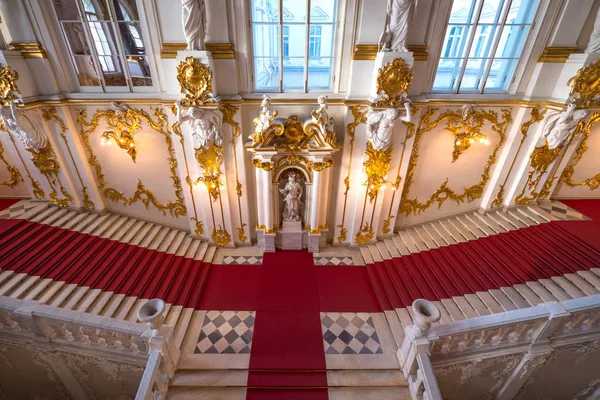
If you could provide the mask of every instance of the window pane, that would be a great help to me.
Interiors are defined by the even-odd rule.
[[[462,25],[449,25],[446,32],[446,36],[441,54],[445,58],[461,58],[465,56],[468,36],[469,33],[472,28]]]
[[[116,56],[99,56],[99,61],[101,64],[103,74],[106,86],[127,86],[126,77],[122,70],[121,64],[120,57]]]
[[[476,11],[476,3],[479,3],[479,1],[467,0],[454,0],[449,21],[449,23],[455,23],[462,24],[473,23],[476,16],[475,9]]]
[[[506,23],[509,24],[530,24],[533,20],[537,7],[539,3],[539,0],[513,0],[511,7],[509,11]]]
[[[257,57],[277,57],[279,53],[278,25],[268,24],[254,24],[253,29],[254,55]]]
[[[320,1],[311,1],[310,20],[312,22],[333,22],[335,19],[336,0],[322,0]]]
[[[486,59],[469,59],[466,64],[466,66],[460,86],[460,90],[476,90],[480,87],[481,80],[485,71]]]
[[[96,72],[94,64],[92,58],[88,55],[79,56],[75,55],[77,56],[72,57],[76,70],[79,83],[82,86],[101,86],[101,82]]]
[[[119,28],[123,42],[123,47],[126,55],[145,55],[145,49],[141,35],[141,28],[139,23],[135,22],[118,22]]]
[[[58,1],[53,1],[54,5],[59,21],[70,20],[80,20],[80,17],[76,3],[76,0],[60,0]]]
[[[86,15],[86,19],[90,21],[109,21],[110,19],[109,11],[105,0],[83,0],[84,11]]]
[[[521,52],[526,39],[529,28],[529,26],[517,25],[510,25],[504,27],[498,46],[495,57],[510,58],[517,58]]]
[[[283,59],[283,89],[304,89],[304,58],[292,58],[288,57]]]
[[[283,25],[284,32],[289,32],[289,51],[288,55],[291,57],[305,57],[306,45],[306,25],[302,24],[303,25],[292,24],[294,25]]]
[[[433,87],[434,90],[456,90],[458,83],[457,79],[463,64],[464,60],[460,59],[441,59],[439,63]]]
[[[254,61],[255,81],[256,89],[279,90],[279,83],[280,79],[279,72],[279,63],[278,58],[263,58],[255,57]]]
[[[334,38],[333,25],[317,24],[311,24],[309,34],[309,57],[329,57],[333,56],[333,46]]]
[[[308,65],[308,89],[325,90],[330,89],[331,85],[332,66],[333,58],[310,58]]]
[[[498,31],[497,25],[479,25],[476,29],[469,55],[469,57],[477,58],[481,58],[490,57],[490,52],[491,54],[493,44]]]
[[[479,19],[479,23],[500,23],[500,17],[502,12],[502,8],[505,2],[504,0],[485,0],[481,10],[481,15]]]
[[[514,72],[518,59],[502,59],[500,60],[494,60],[490,69],[489,75],[485,85],[485,90],[507,90],[510,83],[510,79]]]
[[[112,0],[116,15],[116,19],[120,21],[139,21],[139,18],[137,9],[136,0]]]
[[[146,57],[128,57],[127,62],[131,77],[133,86],[152,86],[152,81],[149,66]]]
[[[258,22],[279,22],[279,0],[254,0],[252,10],[252,17],[253,21]]]
[[[307,0],[283,0],[283,22],[293,22],[306,23],[307,17]]]
[[[67,44],[72,55],[79,55],[90,54],[90,50],[86,40],[83,23],[77,22],[63,22],[62,24],[64,33],[67,40]]]

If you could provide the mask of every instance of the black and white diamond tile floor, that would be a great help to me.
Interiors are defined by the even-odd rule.
[[[194,351],[195,354],[249,354],[250,352],[255,320],[255,311],[207,311],[205,315],[197,342]]]
[[[579,212],[556,200],[550,201],[539,202],[539,207],[549,213],[553,216],[561,220],[591,220],[589,218]]]
[[[354,261],[353,261],[352,257],[342,257],[344,256],[336,257],[337,256],[330,257],[318,256],[313,258],[315,265],[326,265],[345,266],[349,266],[354,265]]]
[[[236,256],[228,255],[223,258],[222,264],[249,265],[261,265],[263,257],[261,256]]]
[[[28,200],[23,200],[15,204],[4,210],[0,211],[0,219],[13,219],[18,218],[34,208],[39,206],[42,204],[32,202]]]
[[[321,312],[321,322],[325,354],[383,354],[380,342],[372,317],[370,313],[357,313]]]

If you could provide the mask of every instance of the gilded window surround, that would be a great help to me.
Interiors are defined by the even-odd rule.
[[[34,41],[36,42],[11,42],[8,46],[9,50],[13,50],[20,51],[23,58],[43,59],[47,58],[47,53],[42,47],[40,42]]]
[[[235,59],[235,52],[231,43],[205,43],[206,51],[211,52],[213,59]],[[187,46],[185,43],[163,43],[161,48],[160,55],[162,59],[173,59],[177,58],[177,52],[185,50]]]
[[[352,55],[352,60],[375,60],[378,52],[378,44],[356,44],[354,51]],[[409,52],[413,52],[413,57],[415,61],[428,61],[428,53],[426,45],[407,45]]]
[[[539,56],[538,62],[553,63],[565,63],[571,54],[577,53],[578,49],[577,46],[549,46],[544,49],[543,53]]]

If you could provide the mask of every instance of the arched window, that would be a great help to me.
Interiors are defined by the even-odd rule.
[[[284,92],[291,91],[302,92],[331,90],[333,77],[333,56],[337,6],[336,0],[318,0],[318,7],[315,0],[251,0],[252,16],[254,88],[259,91]]]
[[[506,91],[510,84],[522,51],[526,41],[540,0],[454,0],[443,46],[433,86],[433,92],[474,92],[478,93]]]

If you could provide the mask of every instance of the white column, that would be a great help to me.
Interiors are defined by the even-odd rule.
[[[272,187],[271,178],[271,172],[263,169],[261,171],[262,179],[262,183],[260,189],[263,193],[263,197],[264,223],[266,230],[273,230],[273,220],[272,199],[272,195],[271,191]]]
[[[333,167],[329,167],[318,173],[321,179],[320,184],[319,190],[321,194],[321,199],[322,205],[319,209],[319,225],[323,225],[327,223],[327,214],[329,206],[330,192],[330,169]]]
[[[256,168],[255,171],[256,190],[257,212],[258,212],[257,219],[257,225],[265,225],[265,218],[263,206],[264,201],[263,200],[264,196],[263,191],[262,180],[262,176],[263,170]]]
[[[321,172],[313,171],[312,176],[312,187],[311,200],[310,211],[309,224],[312,230],[318,229],[319,223],[319,207],[321,187],[320,183],[321,179],[320,176]]]

